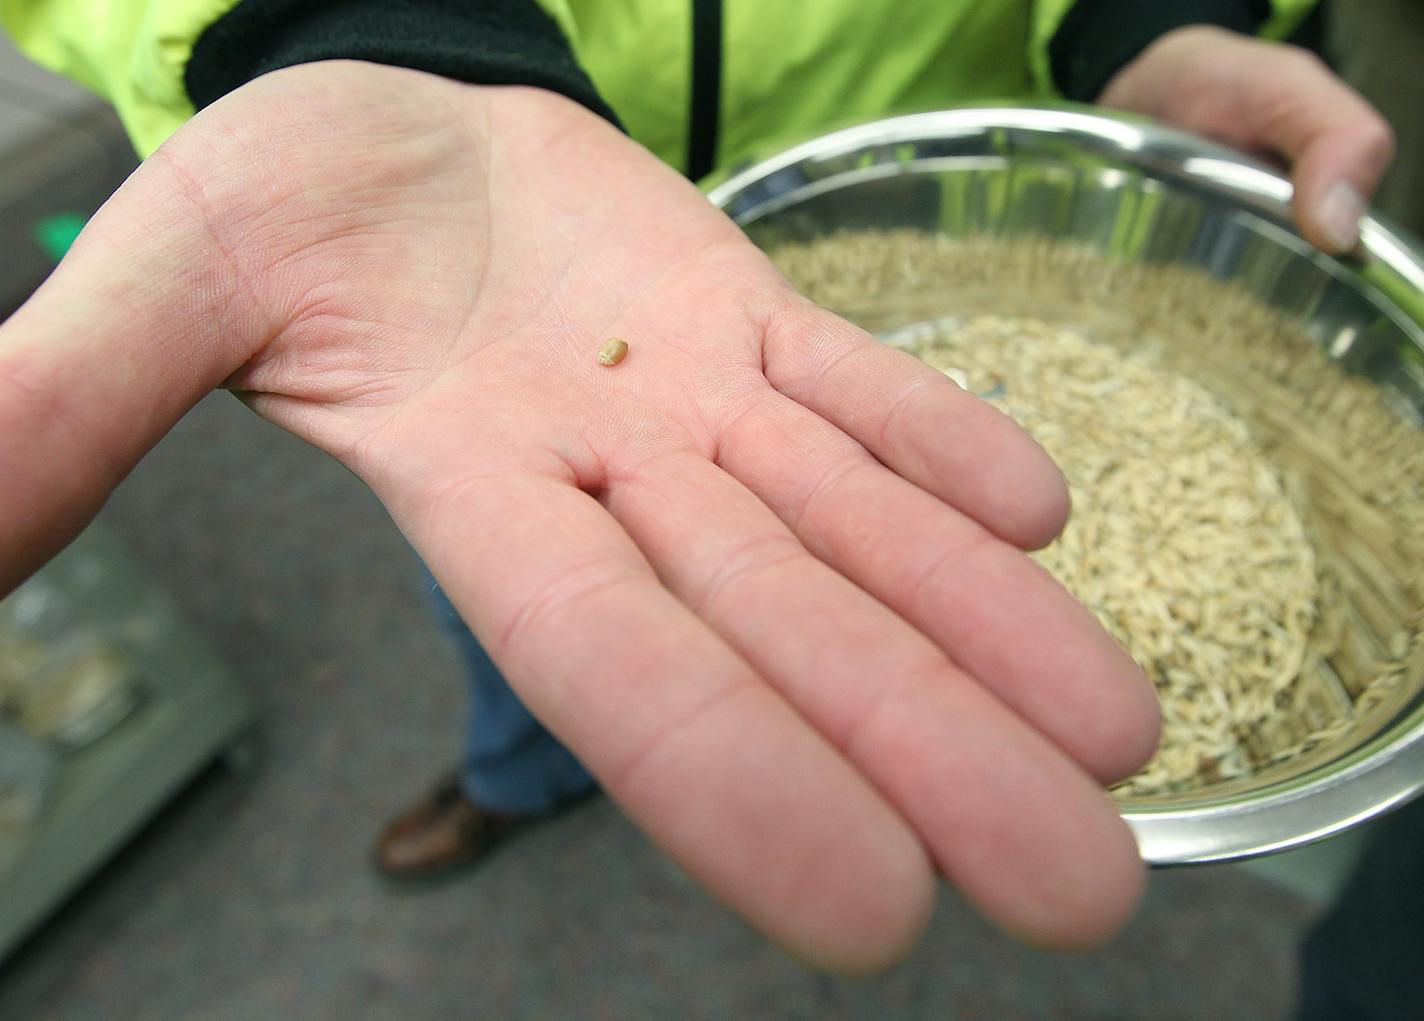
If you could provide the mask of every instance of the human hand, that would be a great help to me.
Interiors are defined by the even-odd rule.
[[[1097,101],[1104,105],[1143,113],[1287,164],[1295,189],[1293,204],[1302,234],[1321,249],[1336,253],[1351,251],[1358,242],[1358,223],[1395,152],[1392,130],[1382,117],[1313,54],[1293,46],[1262,41],[1210,26],[1189,26],[1163,35],[1126,66],[1108,84]]]
[[[1106,938],[1132,910],[1143,878],[1136,846],[1101,785],[1140,766],[1156,745],[1157,707],[1150,685],[1090,616],[1019,550],[1051,539],[1068,511],[1063,481],[1045,454],[1006,418],[938,374],[798,297],[746,237],[684,180],[593,115],[549,92],[467,86],[411,71],[331,62],[271,73],[204,111],[142,168],[101,213],[54,276],[0,332],[0,475],[17,481],[0,517],[0,587],[71,534],[135,460],[205,391],[224,382],[262,415],[338,457],[375,490],[529,707],[584,761],[618,805],[709,889],[783,946],[823,966],[854,971],[883,965],[911,945],[931,909],[938,869],[999,925],[1028,940],[1073,948]],[[607,369],[594,356],[613,335],[632,345],[625,362]]]

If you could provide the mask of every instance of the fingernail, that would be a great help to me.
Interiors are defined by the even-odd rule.
[[[1359,222],[1365,212],[1365,203],[1359,193],[1350,185],[1344,182],[1338,182],[1330,188],[1320,206],[1322,229],[1327,241],[1339,251],[1349,251],[1355,247],[1359,239]]]

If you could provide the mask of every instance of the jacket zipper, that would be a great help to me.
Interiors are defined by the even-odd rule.
[[[723,36],[723,0],[692,0],[692,51],[687,176],[695,182],[710,173],[715,168],[719,126]]]

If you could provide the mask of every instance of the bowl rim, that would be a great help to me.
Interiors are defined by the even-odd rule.
[[[739,211],[735,204],[753,188],[802,164],[865,156],[873,166],[900,161],[905,172],[913,172],[913,158],[905,159],[904,145],[1007,131],[1027,138],[1050,135],[1071,140],[1085,150],[1170,184],[1188,185],[1262,216],[1294,235],[1291,182],[1271,167],[1217,143],[1138,115],[1069,103],[982,103],[879,119],[840,128],[718,172],[702,184],[710,201],[744,225],[769,207],[767,202]],[[1251,791],[1152,806],[1118,803],[1146,861],[1153,865],[1195,864],[1243,859],[1283,851],[1320,841],[1382,814],[1424,792],[1424,698],[1360,746],[1301,775]],[[1374,212],[1362,219],[1360,248],[1340,259],[1312,249],[1312,258],[1325,260],[1334,275],[1347,277],[1424,349],[1424,313],[1409,310],[1424,309],[1424,245]],[[1365,267],[1373,267],[1373,280],[1360,275]]]
[[[821,163],[867,153],[882,164],[894,162],[897,149],[909,144],[1006,131],[1021,140],[1052,137],[1072,140],[1084,151],[1145,172],[1168,184],[1189,185],[1232,201],[1283,229],[1316,261],[1364,291],[1424,350],[1424,244],[1373,209],[1360,222],[1360,244],[1345,256],[1331,256],[1307,244],[1295,228],[1292,210],[1293,184],[1276,169],[1252,157],[1208,139],[1134,113],[1063,101],[1031,103],[983,102],[854,123],[719,169],[700,183],[708,199],[742,225],[763,209],[737,210],[733,205],[754,186],[802,163]]]

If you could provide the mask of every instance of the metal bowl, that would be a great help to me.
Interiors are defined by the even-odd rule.
[[[1092,108],[974,107],[895,118],[838,131],[722,175],[709,186],[709,196],[766,249],[846,230],[907,228],[956,236],[1036,235],[1087,243],[1120,260],[1195,266],[1297,319],[1331,359],[1387,388],[1394,407],[1416,426],[1424,422],[1424,255],[1418,245],[1377,217],[1363,221],[1361,248],[1346,260],[1326,256],[1301,239],[1291,222],[1291,183],[1264,165],[1186,133]],[[1400,805],[1424,789],[1424,671],[1415,669],[1400,696],[1347,739],[1316,751],[1294,769],[1266,771],[1255,779],[1173,797],[1120,802],[1147,862],[1166,865],[1228,860],[1276,852],[1325,838]]]

